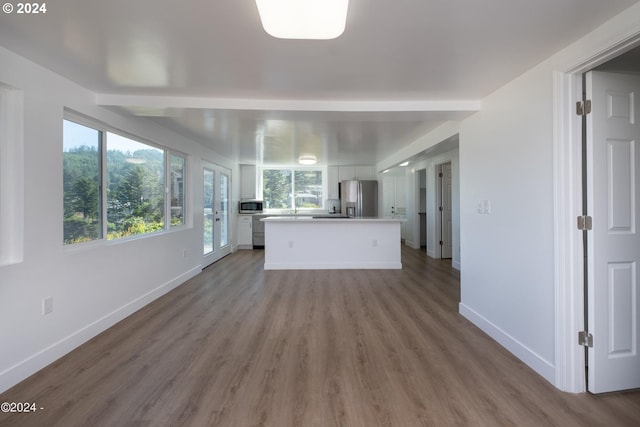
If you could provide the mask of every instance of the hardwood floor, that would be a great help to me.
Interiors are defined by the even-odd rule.
[[[185,284],[167,294],[48,367],[1,395],[0,402],[34,402],[43,409],[31,414],[0,414],[0,426],[459,426],[640,426],[640,391],[599,396],[566,394],[557,390],[458,314],[459,274],[445,261],[427,259],[424,252],[403,248],[403,270],[263,271],[263,251],[239,251],[221,260]]]

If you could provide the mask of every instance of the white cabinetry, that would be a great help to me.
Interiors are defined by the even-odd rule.
[[[355,174],[357,179],[360,180],[376,180],[377,178],[375,171],[375,168],[372,166],[356,166],[355,169]]]
[[[341,181],[348,180],[377,180],[374,166],[330,166],[327,168],[328,180],[328,199],[335,199],[339,198],[338,189],[338,185]]]
[[[357,179],[355,171],[355,166],[340,166],[339,169],[339,181],[350,180],[352,180]]]
[[[339,166],[328,166],[327,171],[328,199],[338,199],[339,197],[338,189],[338,185],[340,181],[339,170]]]
[[[257,199],[256,178],[257,169],[255,165],[240,165],[240,173],[241,177],[240,188],[240,199]]]
[[[384,176],[383,181],[383,216],[406,215],[406,199],[405,176]]]
[[[339,181],[350,180],[373,180],[377,179],[375,172],[375,168],[372,166],[339,166]]]
[[[385,175],[383,178],[383,217],[399,218],[406,219],[406,189],[405,185],[406,179],[404,175],[396,175],[389,176]],[[401,222],[401,238],[406,241],[406,229],[405,222]]]
[[[238,229],[237,238],[238,242],[238,249],[253,249],[252,234],[252,227],[253,215],[238,215],[238,219],[237,223]]]

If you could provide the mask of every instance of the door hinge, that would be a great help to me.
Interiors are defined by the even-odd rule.
[[[592,217],[587,215],[577,216],[577,226],[578,230],[586,231],[591,230],[592,230]]]
[[[445,243],[441,240],[439,242],[440,247],[441,246]]]
[[[441,178],[443,177],[443,173],[441,171],[439,174],[440,179]]]
[[[439,209],[440,212],[444,211],[444,210],[443,206],[440,206]]]
[[[580,331],[578,335],[578,344],[582,346],[589,347],[593,347],[593,338],[592,334],[587,332],[588,331]]]
[[[591,100],[587,100],[583,101],[580,101],[576,103],[576,114],[580,116],[585,116],[591,113]]]

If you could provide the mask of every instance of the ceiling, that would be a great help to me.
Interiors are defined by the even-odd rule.
[[[254,0],[102,1],[57,0],[48,4],[44,16],[0,14],[0,44],[96,92],[98,103],[121,113],[144,117],[188,137],[235,162],[274,165],[294,164],[299,154],[316,154],[320,164],[376,164],[445,121],[459,120],[481,109],[481,100],[488,94],[636,2],[632,0],[393,0],[351,0],[345,33],[335,40],[276,40],[262,30]]]

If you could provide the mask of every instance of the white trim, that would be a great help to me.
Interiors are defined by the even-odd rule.
[[[577,344],[577,332],[584,328],[583,301],[582,236],[575,226],[573,219],[581,214],[581,138],[580,121],[572,110],[576,101],[581,98],[580,77],[555,71],[554,76],[554,136],[553,140],[554,198],[554,281],[556,332],[555,337],[555,364],[556,368],[554,384],[559,389],[570,392],[585,392],[584,362],[584,348]]]
[[[548,381],[553,383],[554,375],[554,366],[532,350],[497,326],[481,315],[463,303],[459,303],[459,313],[508,350]]]
[[[472,112],[479,111],[481,107],[481,100],[416,100],[404,99],[382,100],[355,100],[351,99],[335,100],[313,99],[280,99],[195,97],[173,96],[131,95],[97,93],[95,97],[97,106],[121,106],[144,107],[158,110],[157,115],[164,115],[167,108],[189,108],[239,110],[268,110],[291,111],[364,112],[408,112],[449,111]]]
[[[184,283],[201,272],[202,267],[198,265],[184,273],[96,320],[36,353],[8,368],[0,373],[0,394],[4,391],[88,341],[158,298]]]
[[[24,178],[23,91],[0,84],[0,236],[0,266],[18,263],[23,261],[24,237]]]

